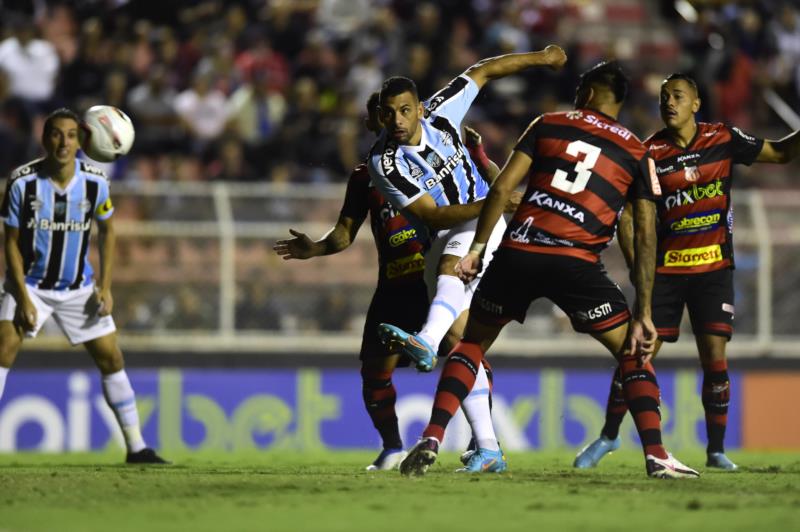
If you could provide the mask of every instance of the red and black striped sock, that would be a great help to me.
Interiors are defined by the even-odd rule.
[[[707,452],[724,452],[724,440],[727,422],[727,416],[730,400],[730,383],[727,368],[727,361],[723,359],[703,365],[704,375],[702,389],[702,402],[704,407],[708,440]]]
[[[441,373],[432,410],[430,421],[423,433],[423,437],[435,437],[441,442],[444,437],[445,431],[448,423],[472,388],[475,382],[478,369],[484,354],[478,344],[461,341],[453,348]]]
[[[667,458],[667,454],[662,444],[660,417],[660,392],[653,367],[650,363],[640,367],[637,356],[624,356],[620,366],[624,395],[629,409],[633,417],[643,448],[645,455],[652,455],[658,458]]]
[[[618,366],[614,372],[611,383],[607,404],[605,422],[601,433],[611,440],[616,439],[619,434],[619,428],[628,410],[624,393],[620,367]]]
[[[378,431],[382,439],[384,448],[403,448],[402,441],[399,433],[398,420],[395,409],[396,397],[396,390],[391,380],[392,372],[362,366],[361,372],[362,380],[362,393],[366,409],[375,427]]]

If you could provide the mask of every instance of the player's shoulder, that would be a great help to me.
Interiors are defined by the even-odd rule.
[[[44,161],[44,158],[40,158],[28,162],[14,169],[9,176],[9,182],[15,181],[21,178],[38,175]]]
[[[364,162],[354,167],[350,174],[349,179],[350,182],[358,183],[371,180],[370,179],[367,162]]]
[[[102,169],[84,160],[79,160],[79,166],[80,172],[88,179],[92,180],[108,182],[109,180],[108,174]]]

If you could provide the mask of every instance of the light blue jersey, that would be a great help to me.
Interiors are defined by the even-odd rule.
[[[8,181],[0,212],[5,224],[19,229],[19,245],[23,260],[26,284],[42,289],[57,290],[75,289],[92,284],[93,270],[87,258],[92,219],[106,220],[114,213],[110,198],[108,180],[103,171],[83,161],[76,160],[75,173],[65,189],[61,189],[47,177],[40,174],[43,160],[39,159],[22,166],[14,171]]]
[[[426,113],[420,124],[422,134],[419,146],[399,145],[383,131],[369,154],[368,165],[372,181],[385,197],[398,209],[403,209],[426,193],[430,194],[438,206],[442,206],[471,203],[484,198],[488,193],[489,185],[479,173],[460,137],[461,122],[480,89],[471,78],[462,74],[424,103]]]

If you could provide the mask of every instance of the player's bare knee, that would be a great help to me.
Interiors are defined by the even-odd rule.
[[[104,375],[117,372],[124,369],[124,359],[121,351],[117,343],[115,335],[108,335],[108,336],[86,342],[85,345],[87,350],[94,360],[98,368]]]
[[[444,254],[441,258],[439,264],[438,271],[438,275],[445,275],[456,276],[455,267],[460,259],[460,257],[454,255],[450,255]]]

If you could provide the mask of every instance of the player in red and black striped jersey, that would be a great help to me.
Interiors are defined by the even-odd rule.
[[[429,243],[421,239],[405,217],[396,210],[371,183],[365,163],[354,168],[349,178],[344,203],[337,223],[321,240],[313,241],[303,233],[290,229],[293,239],[277,241],[274,250],[285,259],[304,259],[338,253],[351,245],[368,214],[379,259],[379,274],[378,283],[367,313],[360,354],[363,398],[366,409],[383,442],[383,450],[368,470],[393,469],[405,455],[395,412],[396,391],[391,379],[395,368],[409,365],[409,358],[390,350],[378,337],[378,324],[388,322],[395,323],[407,330],[420,330],[428,311],[429,303],[424,277],[424,252]],[[490,391],[485,389],[483,394],[476,393],[470,406],[465,406],[475,437],[495,437],[490,414]],[[480,136],[467,128],[466,145],[488,176],[495,177],[499,169],[486,156],[480,143]],[[375,133],[380,130],[377,114],[378,92],[367,102],[368,116],[366,127]],[[458,340],[460,329],[455,327],[446,337],[446,344],[451,347]],[[487,379],[491,382],[491,369],[487,362],[485,366]]]
[[[650,295],[655,264],[655,198],[659,195],[658,182],[646,148],[630,131],[616,121],[627,91],[627,79],[617,63],[601,63],[583,74],[577,90],[574,111],[543,115],[531,122],[494,184],[482,209],[470,252],[458,262],[457,272],[464,282],[470,282],[481,269],[482,255],[490,233],[501,213],[507,197],[527,175],[528,188],[473,298],[463,339],[451,352],[441,375],[430,420],[420,441],[401,464],[401,474],[422,474],[433,463],[449,420],[474,384],[476,367],[503,328],[512,319],[522,322],[532,300],[547,296],[568,314],[576,331],[589,333],[597,339],[620,361],[624,380],[624,391],[643,444],[647,474],[658,477],[692,477],[698,474],[668,455],[661,442],[658,383],[649,360],[657,335],[650,316]],[[635,211],[637,259],[634,270],[637,298],[633,319],[620,288],[608,278],[599,256],[613,236],[618,216],[628,198],[633,201]]]
[[[671,74],[662,84],[660,96],[661,115],[666,127],[653,135],[645,142],[654,159],[663,195],[658,201],[658,232],[657,265],[653,295],[653,320],[658,333],[656,354],[664,341],[677,341],[684,307],[688,309],[704,374],[702,394],[708,438],[706,466],[735,471],[737,466],[724,454],[724,439],[730,395],[730,384],[727,371],[726,346],[731,337],[734,311],[733,268],[733,214],[730,196],[733,165],[760,162],[787,163],[800,153],[800,135],[796,132],[778,141],[763,140],[721,123],[697,123],[694,116],[701,104],[694,79],[682,74]],[[618,383],[612,382],[605,424],[600,437],[579,454],[574,465],[578,467],[593,467],[609,449],[619,446],[619,426],[627,410],[621,399]],[[620,243],[627,262],[631,264],[635,257],[629,213],[624,212],[620,222]]]

